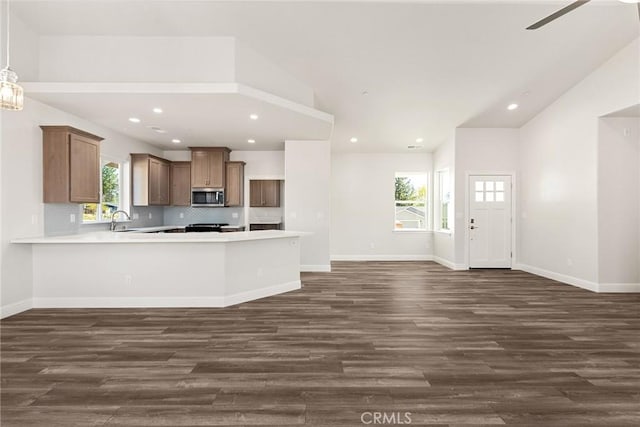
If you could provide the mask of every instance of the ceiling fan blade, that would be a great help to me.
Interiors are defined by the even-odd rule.
[[[534,30],[539,28],[570,12],[571,11],[589,2],[591,0],[578,0],[559,10],[526,28],[528,30]]]

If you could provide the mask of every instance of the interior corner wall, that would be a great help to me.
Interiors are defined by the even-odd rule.
[[[454,194],[455,202],[455,264],[459,266],[468,266],[468,255],[466,249],[466,208],[467,204],[465,199],[466,195],[467,177],[469,173],[481,173],[516,172],[516,182],[518,182],[518,148],[519,130],[512,128],[457,128],[455,134],[455,190]]]
[[[285,141],[284,165],[285,171],[285,189],[284,204],[286,229],[311,233],[300,238],[301,249],[301,270],[306,271],[330,271],[330,202],[331,156],[330,141]]]
[[[1,198],[0,208],[1,258],[1,288],[2,314],[11,313],[14,307],[25,307],[32,297],[31,245],[14,245],[9,242],[16,238],[42,236],[44,232],[45,212],[42,191],[42,132],[39,125],[69,125],[106,138],[101,144],[101,153],[117,159],[127,160],[130,152],[147,152],[161,156],[162,151],[145,143],[129,138],[80,118],[26,97],[23,111],[15,112],[1,111],[2,123],[0,138],[1,162],[0,168]],[[69,215],[63,219],[69,224]]]
[[[444,232],[434,231],[433,242],[433,255],[435,260],[452,268],[456,268],[455,261],[455,241],[456,229],[454,220],[452,225],[452,229],[450,233]],[[452,135],[449,139],[438,147],[433,154],[433,168],[434,174],[441,170],[447,169],[449,173],[450,184],[452,189],[455,190],[456,181],[455,176],[456,165],[455,164],[455,135]],[[455,213],[455,191],[453,191],[454,199],[450,201],[450,208]]]
[[[534,272],[563,280],[580,286],[593,288],[598,280],[598,206],[597,198],[598,176],[598,117],[637,104],[640,98],[640,39],[636,39],[590,74],[521,128],[519,161],[520,173],[518,193],[519,209],[518,258],[523,267]]]
[[[603,284],[640,283],[640,118],[616,118],[602,118],[599,123],[598,162],[598,232],[599,236],[598,283]]]
[[[432,232],[394,231],[394,181],[396,172],[423,172],[431,176],[432,168],[432,155],[428,153],[333,153],[332,158],[331,191],[331,258],[335,260],[419,260],[432,259]]]

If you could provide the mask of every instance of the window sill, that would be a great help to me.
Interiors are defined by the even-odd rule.
[[[397,233],[433,233],[433,231],[432,230],[422,229],[393,229],[392,232]]]
[[[453,234],[452,230],[436,230],[433,232],[440,234],[449,235],[449,236]]]
[[[113,221],[109,220],[103,220],[101,221],[85,221],[81,222],[81,225],[94,225],[105,224],[109,224]],[[117,219],[116,224],[123,223],[129,223],[133,221],[131,220],[118,220]]]

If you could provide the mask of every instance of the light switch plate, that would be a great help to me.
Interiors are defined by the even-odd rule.
[[[232,214],[232,218],[236,219],[238,218],[238,214],[237,212],[233,212]]]
[[[152,219],[153,216],[151,212],[148,213],[148,218],[151,219]]]
[[[70,223],[74,223],[76,222],[76,218],[75,214],[70,214]]]
[[[179,218],[182,218],[180,219],[184,218],[184,213],[182,212],[179,213]]]

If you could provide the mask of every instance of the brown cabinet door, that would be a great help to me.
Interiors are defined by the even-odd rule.
[[[210,161],[210,187],[217,188],[225,188],[225,177],[226,169],[224,151],[209,151]]]
[[[190,206],[191,202],[191,164],[188,162],[173,162],[171,165],[171,205],[176,206]]]
[[[250,207],[262,207],[262,187],[261,182],[263,181],[257,180],[250,180]]]
[[[280,207],[280,180],[262,180],[262,207]]]
[[[244,175],[244,162],[226,162],[226,176],[225,199],[225,206],[232,207],[236,207],[243,206],[244,192],[243,193]]]
[[[192,187],[210,187],[210,157],[208,151],[192,151],[191,156],[192,156],[191,167],[191,183]]]
[[[79,135],[70,134],[69,152],[70,174],[69,180],[70,196],[69,201],[79,203],[98,203],[100,191],[99,187],[101,170],[100,165],[100,159],[99,142]]]
[[[155,158],[149,158],[149,205],[169,205],[169,165],[168,163]]]

